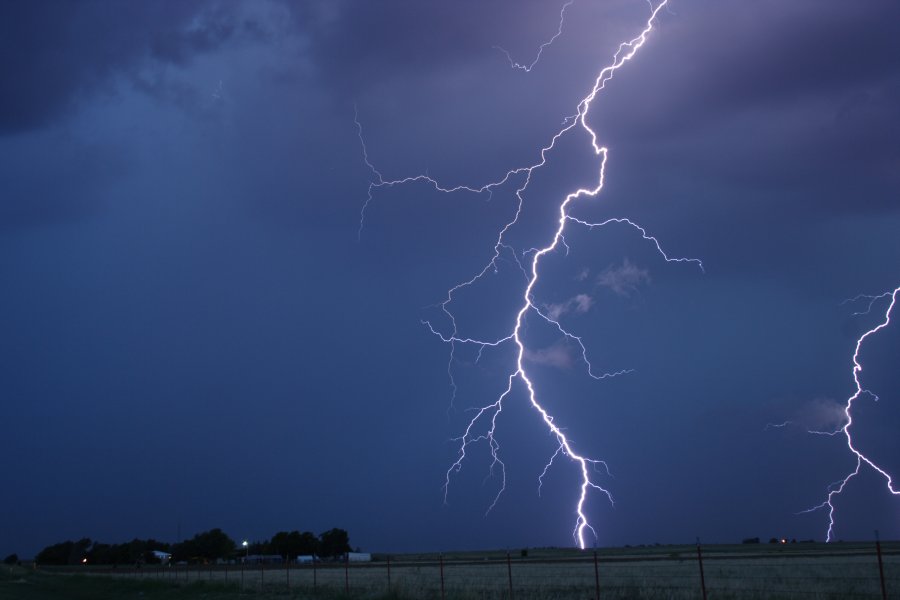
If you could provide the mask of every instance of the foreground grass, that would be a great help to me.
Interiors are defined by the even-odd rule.
[[[313,598],[301,591],[289,593],[285,590],[242,591],[238,583],[198,581],[187,583],[74,574],[48,573],[17,567],[0,566],[0,600],[304,600]],[[315,598],[322,600],[350,600],[342,594],[325,592],[316,594]],[[402,600],[392,595],[380,597],[376,600]]]
[[[37,572],[19,567],[4,568],[0,572],[0,599],[31,600],[173,600],[228,599],[241,597],[237,586],[214,582],[197,582],[181,585],[170,582],[143,580],[129,580],[111,577],[98,577],[86,575],[52,574]]]
[[[583,600],[595,597],[598,588],[604,600],[696,600],[702,593],[695,545],[602,550],[594,561],[593,553],[551,549],[529,550],[528,557],[506,559],[506,552],[463,552],[440,555],[391,556],[390,567],[386,561],[355,565],[321,564],[317,570],[306,567],[241,568],[218,566],[170,567],[138,569],[113,569],[104,566],[52,567],[37,571],[0,566],[0,600],[164,600],[439,600],[548,600]],[[797,545],[768,547],[724,546],[704,548],[705,589],[714,600],[846,600],[850,598],[881,599],[878,564],[871,544]],[[888,597],[900,598],[900,543],[884,544],[884,572]]]
[[[0,566],[0,600],[353,600],[359,596],[348,596],[332,590],[319,590],[314,596],[302,590],[290,592],[286,590],[241,590],[240,584],[211,581],[197,581],[189,583],[75,574],[49,573],[18,567]],[[371,600],[408,600],[404,597],[393,594],[364,596]]]

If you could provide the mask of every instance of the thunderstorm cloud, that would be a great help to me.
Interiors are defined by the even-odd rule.
[[[565,342],[559,341],[550,346],[534,350],[526,348],[524,355],[526,359],[532,363],[564,369],[572,368],[573,360],[572,354]]]
[[[546,305],[546,313],[548,317],[555,321],[567,313],[573,313],[582,314],[589,311],[594,301],[591,296],[582,293],[577,295],[562,303],[550,304]]]
[[[596,277],[596,284],[601,287],[607,288],[620,297],[627,298],[639,292],[639,287],[650,283],[649,273],[646,269],[642,269],[632,263],[629,259],[625,258],[621,266],[609,266]]]

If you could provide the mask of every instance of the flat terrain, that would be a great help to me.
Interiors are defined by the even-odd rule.
[[[10,567],[3,565],[0,569],[0,600],[121,600],[125,599],[146,600],[197,600],[201,598],[218,599],[239,598],[240,590],[235,587],[229,588],[221,584],[214,585],[197,583],[185,585],[168,582],[109,577],[97,577],[86,574],[50,573],[19,567]]]
[[[516,600],[610,598],[682,599],[702,597],[700,562],[695,545],[605,549],[595,552],[570,549],[529,549],[527,553],[466,551],[436,554],[375,555],[372,563],[325,563],[317,565],[244,565],[146,566],[140,569],[102,566],[10,571],[0,578],[0,598],[29,600],[133,598],[141,600],[219,598],[335,598],[484,600],[512,598]],[[710,599],[754,600],[787,598],[882,598],[881,576],[874,543],[832,544],[801,543],[703,546],[702,551],[703,583]],[[882,543],[882,559],[885,586],[888,598],[900,598],[900,543]]]

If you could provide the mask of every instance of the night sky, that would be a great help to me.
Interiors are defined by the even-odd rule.
[[[516,213],[515,184],[484,194],[442,194],[424,182],[375,189],[360,232],[360,214],[374,175],[365,162],[354,116],[358,114],[371,162],[387,180],[426,173],[446,186],[486,184],[535,161],[623,42],[641,31],[650,9],[642,0],[576,0],[567,10],[561,33],[530,72],[512,68],[505,54],[527,64],[559,28],[561,1],[385,0],[86,2],[11,0],[0,3],[0,555],[31,556],[49,543],[84,537],[110,542],[149,537],[172,541],[218,526],[237,539],[264,539],[281,530],[348,529],[351,545],[378,552],[573,545],[578,472],[562,458],[537,482],[555,444],[517,386],[497,422],[507,488],[485,517],[501,483],[485,442],[471,447],[444,500],[443,484],[472,408],[493,402],[505,386],[514,351],[457,346],[448,377],[449,348],[421,320],[450,331],[436,304],[488,265],[499,231]],[[671,256],[700,258],[705,266],[667,262],[633,228],[567,229],[565,247],[547,256],[532,301],[581,338],[597,372],[634,371],[602,382],[589,378],[576,346],[533,317],[527,324],[529,372],[547,407],[580,453],[606,462],[612,475],[597,474],[616,504],[593,492],[586,507],[600,546],[780,537],[825,540],[827,513],[796,514],[818,504],[855,463],[842,437],[808,434],[841,427],[841,405],[855,390],[851,369],[855,339],[882,319],[887,303],[843,303],[848,297],[894,290],[900,278],[900,2],[670,0],[645,44],[593,103],[589,121],[609,151],[605,188],[576,209],[586,221],[626,216],[645,227]],[[454,305],[460,336],[507,336],[525,288],[518,264],[551,241],[562,197],[596,180],[599,164],[583,131],[564,138],[525,193],[521,218],[506,240],[512,250]],[[862,347],[863,381],[880,399],[860,398],[853,430],[861,449],[892,473],[900,473],[900,325],[882,331]],[[871,470],[864,470],[837,500],[835,539],[900,538],[900,501]]]

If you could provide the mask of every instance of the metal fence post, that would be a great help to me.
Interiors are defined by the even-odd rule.
[[[388,555],[387,558],[387,575],[388,593],[390,593],[391,589],[391,581],[390,560],[390,555]]]
[[[508,576],[509,596],[510,600],[513,600],[513,589],[511,567],[511,557],[509,552],[507,552],[507,564]]]
[[[290,583],[290,557],[288,557],[289,558],[285,561],[286,581],[286,585],[289,592],[291,588]]]
[[[349,550],[345,555],[345,591],[349,596]]]
[[[598,565],[598,558],[597,553],[598,552],[594,551],[593,556],[594,560],[595,582],[595,600],[599,600],[600,598],[599,572]]]
[[[876,544],[876,552],[878,561],[880,581],[883,600],[887,600],[887,593],[883,565],[882,555],[879,536],[878,530],[875,530]]]
[[[703,562],[700,541],[698,536],[697,541],[697,552],[701,586],[702,596],[703,600],[707,600],[707,593],[705,584],[705,580],[703,566]]]
[[[444,600],[445,596],[444,570],[443,569],[443,556],[444,555],[440,554],[439,559],[440,585],[441,583],[441,600]]]

